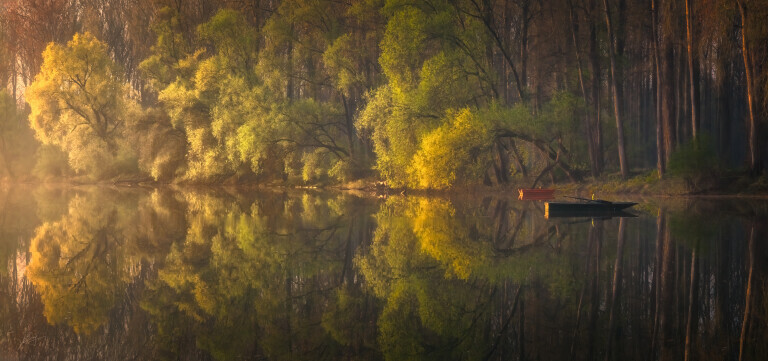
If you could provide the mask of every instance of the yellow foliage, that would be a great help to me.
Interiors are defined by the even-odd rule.
[[[58,146],[68,154],[70,165],[76,170],[94,174],[112,166],[120,152],[130,152],[130,146],[125,142],[124,131],[140,117],[141,110],[135,100],[130,98],[131,88],[124,82],[121,69],[111,59],[104,44],[88,33],[75,35],[67,45],[49,44],[43,54],[43,66],[26,93],[26,97],[31,109],[30,124],[38,139],[44,143]]]
[[[451,117],[450,121],[426,135],[423,139],[419,150],[414,157],[412,166],[409,170],[413,186],[420,188],[435,188],[439,189],[448,188],[454,184],[458,178],[462,176],[466,179],[477,179],[478,175],[487,168],[490,159],[488,151],[492,143],[489,125],[477,117],[468,109],[464,109]]]

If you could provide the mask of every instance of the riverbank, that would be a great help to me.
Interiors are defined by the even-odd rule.
[[[768,176],[749,177],[739,173],[731,173],[716,177],[694,181],[680,177],[668,177],[660,180],[655,172],[640,173],[626,180],[622,180],[618,174],[609,174],[599,179],[588,178],[579,182],[573,182],[545,184],[539,187],[556,189],[558,195],[566,195],[592,197],[593,193],[597,197],[613,195],[635,195],[668,197],[675,196],[707,196],[711,197],[724,196],[759,197],[768,197]],[[516,196],[519,188],[530,188],[524,181],[502,185],[487,186],[483,185],[462,185],[443,190],[418,190],[402,188],[389,188],[385,181],[373,178],[368,178],[349,182],[337,185],[323,186],[318,187],[379,194],[402,194],[433,195],[463,193],[478,195],[491,194],[507,194]]]
[[[594,194],[597,198],[621,195],[633,195],[669,197],[676,196],[701,196],[716,197],[720,196],[739,197],[768,197],[768,176],[749,177],[741,173],[734,172],[695,181],[681,177],[668,177],[660,180],[654,171],[637,174],[627,180],[622,180],[618,174],[608,174],[598,179],[588,178],[578,182],[571,182],[542,184],[537,187],[557,189],[557,196],[571,196],[590,197]],[[90,185],[129,187],[157,187],[208,188],[277,189],[321,189],[351,191],[372,196],[403,195],[426,195],[433,196],[463,194],[479,196],[488,195],[498,195],[517,196],[518,188],[529,188],[528,182],[522,180],[504,185],[496,185],[488,186],[480,184],[460,185],[440,190],[430,190],[388,187],[388,183],[374,176],[341,183],[293,184],[289,182],[278,182],[262,183],[232,181],[209,183],[170,182],[159,182],[149,178],[126,178],[103,181],[89,181],[83,178],[61,179],[41,181],[31,178],[20,180],[0,179],[0,184],[48,184],[77,186]]]

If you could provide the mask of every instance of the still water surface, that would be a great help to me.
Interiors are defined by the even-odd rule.
[[[544,219],[543,204],[500,197],[370,197],[328,192],[139,189],[99,187],[66,188],[5,186],[0,189],[0,360],[643,360],[706,360],[768,360],[768,226],[768,202],[757,200],[648,199],[634,208],[635,218],[592,219],[584,218]]]

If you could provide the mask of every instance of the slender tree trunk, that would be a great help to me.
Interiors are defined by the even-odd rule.
[[[753,175],[760,174],[762,166],[760,155],[756,113],[754,101],[754,93],[753,70],[750,58],[750,54],[747,36],[748,22],[747,11],[744,0],[736,0],[737,5],[741,18],[741,27],[742,31],[741,42],[742,52],[745,68],[748,114],[749,118],[748,125],[749,163],[750,170]]]
[[[689,74],[690,105],[691,123],[691,134],[693,139],[696,140],[698,131],[697,102],[698,95],[696,91],[697,86],[694,86],[696,78],[695,74],[693,48],[692,31],[693,33],[692,24],[692,10],[690,4],[690,0],[685,0],[686,35],[687,55]]]
[[[504,43],[504,41],[493,24],[493,10],[487,3],[484,7],[476,0],[472,0],[473,7],[478,11],[479,17],[495,42],[508,64],[509,68],[512,72],[518,94],[521,100],[525,101],[526,99],[525,87],[515,66],[511,55]]]
[[[594,178],[598,178],[600,174],[597,159],[597,154],[596,143],[594,137],[594,132],[592,128],[592,120],[590,114],[590,110],[589,101],[584,80],[583,72],[581,48],[578,39],[578,23],[573,4],[573,0],[568,0],[569,10],[571,25],[572,37],[577,58],[579,85],[585,104],[585,128],[588,152],[590,163],[591,171]]]
[[[666,169],[665,164],[664,135],[662,117],[662,81],[659,51],[658,16],[658,4],[657,0],[651,0],[652,32],[653,59],[655,75],[655,110],[656,140],[657,170],[659,178],[663,178]]]
[[[675,90],[674,57],[673,40],[667,31],[662,37],[661,66],[662,73],[660,79],[660,85],[662,89],[662,99],[661,103],[664,141],[665,165],[669,162],[671,155],[675,148],[677,135],[676,128],[676,105]]]
[[[507,184],[509,181],[509,158],[508,153],[504,144],[501,144],[506,140],[502,139],[498,139],[495,143],[496,154],[497,156],[494,162],[494,169],[497,181],[497,184]]]
[[[720,64],[718,68],[722,72],[717,76],[720,78],[717,85],[718,111],[719,147],[719,154],[726,163],[730,162],[732,158],[731,147],[731,119],[732,115],[731,104],[731,94],[732,90],[731,73],[731,62],[722,55],[719,60]]]
[[[625,147],[625,140],[622,114],[620,110],[620,103],[617,83],[618,83],[616,70],[614,44],[614,37],[610,15],[610,10],[608,0],[603,0],[605,14],[605,18],[608,34],[609,42],[609,55],[611,74],[611,89],[613,97],[613,104],[616,122],[617,132],[617,144],[620,168],[623,179],[627,179],[629,175]]]
[[[595,141],[596,153],[596,160],[598,173],[602,173],[604,162],[602,135],[602,126],[600,114],[601,103],[600,99],[601,73],[597,34],[597,25],[595,19],[597,15],[597,0],[589,0],[589,10],[587,18],[589,19],[589,57],[590,69],[592,80],[591,87],[591,91],[594,119],[594,125],[592,128],[594,132],[593,137]]]
[[[341,97],[345,112],[346,130],[345,128],[348,144],[349,142],[349,157],[351,162],[355,162],[357,160],[355,142],[356,144],[356,129],[354,125],[354,114],[353,114],[355,107],[354,95],[348,99],[342,92]]]
[[[292,41],[289,41],[287,51],[288,73],[288,77],[286,87],[286,97],[290,103],[294,98],[294,85],[293,62],[293,45]],[[290,29],[293,31],[293,24]]]
[[[530,21],[530,0],[521,0],[521,20],[520,47],[520,65],[521,63],[520,80],[523,88],[527,87],[527,80],[528,76],[527,71],[528,60],[529,42],[528,36]]]

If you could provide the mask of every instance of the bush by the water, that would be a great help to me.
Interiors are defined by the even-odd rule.
[[[711,138],[705,135],[701,135],[695,139],[679,146],[671,156],[668,166],[668,172],[670,176],[682,178],[692,191],[700,190],[709,186],[706,181],[713,179],[719,172],[719,162]]]

